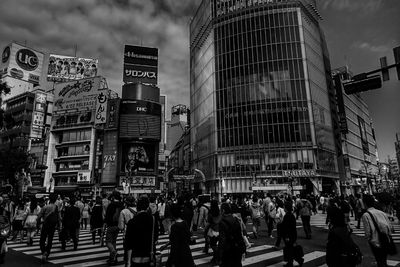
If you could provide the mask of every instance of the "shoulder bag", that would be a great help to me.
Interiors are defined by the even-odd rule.
[[[387,252],[388,255],[396,255],[397,253],[397,249],[391,236],[390,233],[387,234],[383,232],[381,232],[377,223],[375,220],[374,216],[368,210],[367,212],[371,218],[375,228],[378,233],[378,238],[382,249]]]

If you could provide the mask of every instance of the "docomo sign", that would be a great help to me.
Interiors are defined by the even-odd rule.
[[[128,76],[139,78],[145,78],[156,79],[157,77],[155,72],[151,72],[143,71],[133,70],[125,69],[125,73],[127,77]]]
[[[33,71],[34,70],[38,67],[39,63],[39,60],[36,54],[32,51],[28,49],[21,49],[17,51],[16,56],[16,61],[19,66],[20,67],[25,70],[29,71]]]

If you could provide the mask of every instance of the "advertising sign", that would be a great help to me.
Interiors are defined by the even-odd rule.
[[[157,140],[161,140],[161,106],[160,104],[147,101],[139,100],[133,101],[123,101],[121,105],[120,117],[120,138],[144,138]]]
[[[76,80],[80,79],[93,77],[97,76],[98,66],[98,59],[83,58],[66,56],[58,55],[54,54],[50,54],[47,76],[47,80],[50,81],[60,82],[72,80]]]
[[[37,111],[42,112],[44,113],[45,111],[47,98],[46,94],[42,93],[36,93],[35,96],[35,105],[34,110]]]
[[[316,175],[316,174],[315,170],[307,170],[304,169],[300,170],[284,170],[283,172],[283,176],[286,177],[315,177]]]
[[[139,46],[125,45],[124,54],[124,59],[123,82],[126,83],[135,83],[140,82],[157,85],[158,69],[158,49],[156,48],[145,47]]]
[[[103,124],[106,122],[107,110],[108,90],[103,90],[98,94],[96,104],[95,124]]]
[[[128,185],[135,187],[155,187],[156,183],[156,177],[154,176],[135,176],[133,177],[121,177],[120,180],[120,186],[130,186]]]
[[[100,86],[100,77],[93,77],[95,78],[90,78],[73,81],[62,83],[55,84],[54,97],[54,107],[53,111],[57,112],[75,109],[76,110],[95,110],[96,106],[96,99],[98,95],[98,90]]]
[[[107,118],[106,122],[107,122],[106,128],[117,128],[118,126],[119,116],[119,112],[120,100],[118,99],[111,99],[108,101],[107,114]]]
[[[361,141],[364,154],[365,155],[369,155],[369,149],[367,133],[366,129],[365,122],[360,116],[358,116],[358,120],[360,133]]]
[[[77,183],[90,183],[91,179],[91,171],[79,171],[77,175]]]
[[[154,172],[155,168],[156,156],[156,150],[154,144],[130,143],[122,143],[122,151],[121,172],[122,172],[129,176],[133,176],[139,172]],[[157,155],[158,157],[158,150]]]
[[[0,64],[0,68],[2,71],[2,76],[6,76],[6,75],[35,84],[39,84],[40,77],[42,73],[43,62],[44,58],[44,54],[30,48],[14,43],[13,43],[5,47],[2,53]]]

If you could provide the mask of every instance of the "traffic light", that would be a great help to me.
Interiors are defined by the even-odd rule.
[[[382,81],[380,75],[376,75],[368,77],[365,73],[354,76],[352,81],[344,83],[343,84],[344,90],[347,95],[366,91],[381,88],[382,86]]]

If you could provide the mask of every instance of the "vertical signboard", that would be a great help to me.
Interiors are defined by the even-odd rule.
[[[118,128],[119,118],[119,114],[120,100],[118,99],[110,99],[108,102],[107,112],[106,127],[106,128],[110,129],[114,128]]]
[[[118,133],[115,129],[111,131],[105,131],[104,134],[103,158],[102,174],[101,183],[103,184],[112,183],[116,183],[117,171],[117,157],[118,137]]]
[[[107,102],[109,97],[109,93],[108,90],[102,90],[104,91],[100,91],[97,97],[96,106],[95,120],[95,124],[103,124],[106,122],[107,110]]]
[[[369,155],[369,149],[367,133],[366,129],[365,122],[359,115],[358,118],[358,119],[360,134],[362,146],[363,151],[365,155]]]
[[[125,45],[124,56],[123,83],[136,83],[140,82],[148,84],[157,85],[158,77],[158,49],[156,48],[145,47],[139,46]]]
[[[31,137],[33,138],[42,138],[43,136],[43,132],[45,123],[45,119],[46,105],[47,97],[45,93],[37,92],[35,95],[34,105],[34,109],[32,113],[33,115],[32,114]]]
[[[2,58],[0,62],[0,68],[2,76],[10,76],[14,78],[22,80],[35,84],[39,84],[40,77],[42,73],[44,54],[30,48],[14,43],[12,43],[3,49],[2,54]]]

